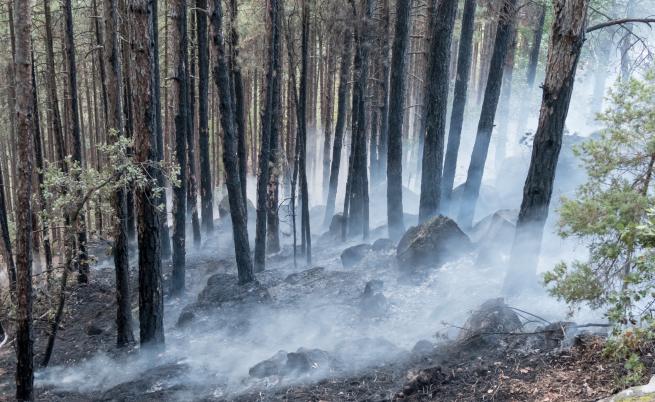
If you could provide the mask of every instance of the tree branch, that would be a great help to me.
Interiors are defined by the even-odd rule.
[[[651,23],[655,23],[655,18],[624,18],[622,19],[618,19],[612,20],[597,24],[587,28],[586,33],[589,33],[601,29],[611,26],[617,25],[621,25],[634,22],[644,23],[650,26]]]

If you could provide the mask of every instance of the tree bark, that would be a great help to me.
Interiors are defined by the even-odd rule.
[[[117,312],[116,316],[117,334],[117,346],[122,347],[134,342],[132,322],[129,274],[129,258],[126,215],[127,217],[127,209],[126,188],[116,189],[112,197],[112,203],[115,215],[113,255],[115,270]],[[107,113],[106,128],[109,142],[113,142],[119,137],[124,135],[124,117],[122,101],[123,82],[121,62],[121,46],[119,24],[118,0],[104,0],[105,34],[104,46],[106,53],[106,67]]]
[[[195,94],[195,80],[196,72],[194,35],[195,31],[195,20],[192,16],[191,21],[191,38],[186,45],[190,47],[190,57],[186,65],[186,75],[188,82],[188,109],[187,120],[188,124],[187,135],[187,166],[188,174],[187,179],[188,183],[187,188],[187,214],[191,216],[191,220],[194,246],[199,248],[201,241],[200,224],[197,206],[197,187],[196,168],[195,145]],[[185,48],[185,55],[188,53]]]
[[[209,151],[209,132],[208,123],[209,119],[208,110],[209,86],[209,54],[207,24],[207,0],[196,0],[196,6],[197,10],[195,12],[197,29],[199,94],[198,106],[199,124],[199,148],[200,170],[201,214],[203,228],[208,233],[213,232],[213,194],[210,158]]]
[[[421,169],[422,173],[419,212],[419,222],[424,222],[439,213],[441,196],[441,182],[448,95],[449,89],[449,73],[452,36],[457,8],[457,2],[451,1],[440,1],[434,11],[432,30],[431,46],[428,65],[426,92],[424,97],[426,105],[426,128]]]
[[[299,150],[298,155],[298,170],[300,182],[302,249],[305,253],[307,264],[311,264],[312,259],[311,240],[311,235],[309,215],[309,197],[307,177],[307,163],[306,159],[307,149],[307,97],[308,81],[309,59],[309,20],[310,16],[309,3],[312,0],[302,0],[302,23],[301,46],[301,65],[300,90],[298,102],[300,112],[298,116],[299,136],[297,144]]]
[[[266,77],[267,83],[264,113],[262,117],[261,147],[259,157],[259,172],[257,184],[257,201],[254,269],[256,273],[264,270],[265,266],[267,222],[268,217],[267,210],[269,206],[268,201],[268,188],[270,176],[271,147],[273,126],[277,124],[277,116],[273,115],[276,101],[276,97],[279,93],[279,69],[278,65],[280,61],[279,54],[279,28],[278,21],[279,5],[278,0],[270,0],[268,7],[270,22],[270,35],[268,51],[268,67]]]
[[[460,208],[458,216],[458,223],[465,228],[470,228],[473,222],[476,204],[479,194],[496,112],[500,95],[504,62],[508,49],[514,22],[516,10],[516,0],[504,0],[503,6],[498,18],[498,23],[493,50],[477,132],[476,138],[460,203]]]
[[[441,210],[447,213],[450,211],[450,205],[455,176],[465,110],[471,69],[473,36],[475,28],[475,24],[476,0],[466,0],[464,6],[457,61],[457,69],[448,139],[443,170],[441,197]]]
[[[406,64],[405,60],[409,39],[411,0],[397,0],[395,31],[392,53],[388,121],[388,144],[384,147],[387,151],[386,161],[387,187],[387,213],[389,237],[393,239],[399,238],[404,232],[402,189],[402,144],[405,85],[405,72]]]
[[[496,139],[495,162],[496,172],[500,171],[506,155],[506,150],[508,139],[510,108],[515,57],[517,42],[517,34],[516,29],[512,29],[510,44],[506,57],[503,69],[503,76],[501,88],[501,93],[499,101],[498,120],[498,127]]]
[[[221,123],[223,130],[223,161],[226,172],[226,184],[228,192],[238,274],[240,283],[247,283],[253,281],[254,277],[247,230],[247,219],[245,211],[245,203],[239,170],[236,118],[233,109],[230,75],[226,58],[224,40],[222,29],[223,21],[223,14],[221,0],[213,0],[213,7],[210,20],[212,29],[211,40],[215,58],[214,72],[213,77],[219,93],[219,103]]]
[[[17,140],[17,166],[16,241],[17,298],[16,317],[16,356],[17,360],[16,377],[16,399],[20,401],[32,401],[34,394],[32,303],[32,208],[33,140],[33,93],[31,75],[31,7],[30,2],[14,0],[14,29],[16,40],[14,67],[16,87],[16,103],[15,116]]]
[[[183,293],[185,285],[185,249],[187,185],[187,132],[190,128],[188,119],[189,111],[187,52],[188,41],[187,30],[187,13],[186,2],[181,0],[171,0],[170,5],[170,17],[173,21],[172,32],[171,62],[174,67],[174,78],[171,83],[170,95],[173,103],[171,111],[174,117],[175,135],[175,153],[176,161],[179,167],[179,185],[173,188],[173,234],[172,238],[173,260],[173,271],[171,281],[171,290],[173,294]]]
[[[535,135],[530,166],[523,190],[523,198],[517,224],[508,273],[505,280],[505,291],[509,293],[519,292],[527,285],[536,284],[536,272],[544,226],[547,219],[564,128],[573,89],[577,65],[585,38],[585,30],[589,0],[554,0],[554,13],[545,79],[538,127]]]
[[[351,51],[352,45],[352,32],[346,27],[343,33],[343,48],[341,56],[339,82],[337,97],[337,116],[335,126],[334,137],[330,170],[330,175],[325,217],[323,226],[328,227],[334,214],[336,196],[338,184],[340,165],[344,133],[346,122],[346,114],[348,91],[348,81],[350,77],[349,70],[352,59]]]
[[[136,161],[144,165],[146,177],[156,177],[156,168],[152,165],[158,162],[156,131],[156,102],[153,88],[155,80],[154,65],[157,61],[154,57],[153,22],[157,17],[154,13],[154,0],[129,0],[129,9],[133,26],[132,45],[136,83],[134,97],[136,104],[141,105],[134,112],[134,132],[136,156]],[[159,214],[151,201],[154,196],[152,184],[148,183],[136,191],[139,257],[139,304],[140,342],[142,347],[163,348],[164,340],[163,315],[164,308],[163,301],[161,262]]]
[[[65,31],[66,57],[68,65],[68,84],[70,92],[71,118],[72,128],[73,160],[82,166],[83,161],[82,152],[82,143],[78,99],[77,66],[75,52],[72,9],[71,0],[64,0],[63,4],[65,24]],[[80,215],[80,222],[78,236],[78,283],[88,283],[89,266],[86,242],[87,238],[84,215]]]

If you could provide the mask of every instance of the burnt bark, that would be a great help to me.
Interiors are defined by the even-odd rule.
[[[404,232],[402,189],[402,146],[406,65],[405,58],[409,41],[410,13],[411,0],[397,0],[395,31],[392,53],[389,104],[387,145],[383,148],[387,150],[386,162],[387,186],[387,214],[389,237],[393,239],[399,238]]]
[[[279,66],[280,61],[279,52],[279,4],[277,0],[270,0],[269,6],[270,30],[270,35],[268,51],[268,65],[266,77],[267,84],[264,111],[262,118],[261,144],[259,158],[259,172],[257,184],[257,202],[254,265],[255,272],[262,272],[265,267],[267,225],[268,221],[268,188],[270,176],[271,147],[273,126],[277,124],[277,117],[273,115],[276,102],[275,98],[279,91]]]
[[[451,1],[440,1],[435,9],[432,18],[432,30],[431,47],[429,56],[425,96],[426,110],[425,124],[426,128],[422,159],[422,167],[421,186],[419,212],[419,222],[425,222],[439,212],[441,196],[441,186],[447,106],[449,86],[450,51],[457,7],[457,2]]]
[[[115,215],[114,220],[114,244],[112,249],[115,269],[117,311],[116,315],[117,335],[117,346],[122,347],[134,342],[130,297],[129,266],[129,256],[127,230],[127,201],[125,188],[118,188],[114,193],[111,200]],[[106,33],[104,45],[106,54],[106,64],[107,112],[106,128],[109,143],[113,142],[120,136],[124,136],[124,117],[122,101],[123,82],[121,62],[121,48],[119,24],[118,0],[104,0],[105,31]]]
[[[324,222],[323,226],[328,226],[334,213],[339,174],[344,133],[346,122],[346,115],[348,88],[349,70],[352,59],[351,51],[352,45],[352,32],[346,27],[343,33],[343,47],[340,64],[339,83],[337,95],[337,116],[335,126],[330,171],[330,175]]]
[[[196,0],[196,14],[198,57],[198,90],[199,94],[198,103],[200,177],[201,209],[202,226],[207,233],[212,232],[214,228],[213,223],[213,193],[209,149],[209,129],[208,125],[209,119],[208,109],[209,87],[209,55],[207,22],[207,0]]]
[[[201,241],[200,224],[197,206],[197,187],[196,168],[195,145],[195,101],[196,97],[195,88],[195,80],[196,72],[194,35],[195,31],[195,19],[191,17],[191,38],[188,44],[190,48],[190,56],[186,65],[186,77],[188,81],[188,110],[187,121],[188,125],[187,134],[187,169],[188,173],[187,178],[188,183],[187,188],[187,214],[191,216],[191,220],[194,246],[199,248]],[[185,48],[185,56],[187,52]]]
[[[542,100],[538,127],[535,135],[530,166],[523,190],[523,198],[518,218],[508,273],[505,280],[505,291],[511,293],[519,292],[527,285],[536,284],[536,271],[544,225],[548,216],[548,211],[552,194],[557,164],[562,142],[563,132],[574,84],[577,65],[584,40],[589,0],[554,0],[554,14]]]
[[[16,337],[16,399],[20,401],[31,401],[34,396],[32,301],[32,192],[33,156],[33,92],[31,76],[31,8],[30,2],[14,0],[13,4],[15,15],[13,23],[16,41],[14,60],[14,67],[16,87],[16,102],[15,117],[17,140],[17,161],[16,238],[15,251],[17,276]]]
[[[173,21],[172,30],[171,62],[174,67],[174,76],[170,90],[173,106],[171,111],[174,117],[175,137],[175,153],[176,161],[179,167],[179,185],[173,188],[173,234],[172,238],[173,260],[173,270],[171,282],[171,290],[174,295],[184,292],[185,282],[185,259],[187,183],[187,132],[190,128],[188,118],[190,112],[188,106],[189,98],[187,58],[188,35],[187,30],[187,13],[186,2],[181,0],[172,0],[170,4],[170,17]]]
[[[475,28],[476,0],[466,0],[464,6],[457,61],[457,68],[448,140],[443,169],[441,197],[441,210],[448,213],[450,209],[450,204],[455,176],[465,110],[471,69],[473,36]]]
[[[301,215],[301,229],[302,249],[305,254],[307,264],[311,264],[312,259],[311,240],[311,235],[309,215],[309,197],[307,177],[307,163],[306,159],[307,149],[307,97],[308,81],[309,59],[309,33],[310,25],[309,21],[310,17],[309,2],[312,0],[302,0],[302,21],[301,50],[301,71],[298,104],[299,116],[298,114],[299,138],[297,139],[298,157],[298,171],[300,183]]]
[[[213,7],[210,18],[211,26],[211,41],[215,57],[215,61],[213,73],[214,81],[219,93],[219,103],[221,123],[223,130],[223,161],[226,172],[225,179],[228,192],[238,274],[240,283],[252,282],[254,278],[247,228],[247,219],[245,211],[245,201],[239,172],[238,147],[238,135],[236,125],[236,119],[233,108],[230,73],[226,56],[223,32],[223,14],[221,0],[213,0]]]
[[[470,228],[473,222],[476,204],[480,190],[484,168],[486,161],[501,89],[504,62],[510,43],[516,10],[516,0],[504,0],[503,6],[498,18],[498,22],[492,56],[489,69],[476,138],[460,203],[460,208],[458,216],[458,223],[465,228]]]
[[[157,16],[154,13],[154,0],[128,0],[133,30],[131,47],[134,59],[135,84],[134,100],[140,107],[135,109],[134,123],[135,154],[137,162],[143,164],[147,177],[156,177],[156,165],[158,158],[156,132],[156,102],[153,88],[155,80],[154,65],[157,61],[154,57],[154,49],[153,30]],[[136,191],[136,201],[139,256],[139,306],[140,342],[142,347],[163,348],[164,340],[163,315],[164,310],[161,266],[160,233],[159,214],[151,201],[154,196],[152,183],[147,183]]]
[[[82,149],[82,143],[78,99],[77,68],[74,41],[73,21],[71,0],[64,0],[63,6],[65,25],[65,34],[66,56],[68,71],[68,85],[70,93],[70,100],[72,131],[71,134],[73,149],[73,160],[81,165],[83,164]],[[78,236],[78,242],[77,246],[79,250],[78,255],[78,283],[88,283],[89,265],[87,249],[86,243],[87,239],[85,224],[84,214],[81,214]]]

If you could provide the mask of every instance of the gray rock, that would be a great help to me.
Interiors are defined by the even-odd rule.
[[[390,239],[386,238],[382,238],[378,239],[372,244],[371,249],[374,251],[382,251],[384,252],[393,250],[396,246],[394,242]]]
[[[491,346],[498,345],[504,334],[515,332],[521,328],[522,324],[517,314],[505,304],[503,298],[491,299],[482,304],[479,309],[473,312],[458,335],[458,341],[472,347],[477,346]]]
[[[408,229],[399,242],[395,252],[400,269],[411,270],[425,266],[438,267],[450,259],[458,257],[472,249],[471,241],[452,219],[444,216],[437,216],[422,224]]]
[[[341,262],[345,268],[350,268],[354,266],[364,259],[368,253],[371,249],[371,246],[368,244],[361,244],[347,248],[342,252],[341,257]]]
[[[251,304],[255,303],[262,304],[269,303],[271,298],[266,288],[261,285],[258,281],[254,281],[247,284],[242,285],[238,283],[238,278],[233,275],[223,274],[219,273],[211,276],[207,281],[207,285],[200,293],[197,300],[198,304],[206,306],[208,305],[215,306],[228,304],[229,305],[234,305]]]
[[[288,353],[285,351],[280,351],[270,358],[258,363],[248,370],[251,377],[262,378],[272,376],[290,376],[311,375],[317,372],[327,370],[334,365],[334,361],[327,352],[319,349],[310,349],[300,348],[295,352]]]

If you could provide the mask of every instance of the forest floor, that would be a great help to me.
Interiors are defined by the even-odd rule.
[[[115,347],[115,303],[113,291],[114,276],[110,261],[105,261],[93,269],[89,285],[71,285],[67,300],[67,308],[58,336],[50,368],[37,372],[37,399],[45,401],[160,401],[164,400],[243,401],[381,401],[399,400],[422,401],[596,401],[618,391],[618,381],[624,373],[623,366],[602,356],[603,338],[595,336],[578,337],[571,347],[536,348],[528,345],[528,336],[502,335],[491,345],[474,347],[453,339],[434,342],[434,347],[410,352],[405,349],[393,359],[377,363],[373,361],[355,369],[332,369],[320,376],[287,379],[277,378],[253,381],[241,378],[237,392],[228,392],[220,385],[226,381],[219,374],[197,381],[188,380],[198,372],[193,370],[194,360],[160,355],[133,363],[139,354],[137,346],[120,350]],[[270,271],[258,276],[258,280],[270,288],[273,296],[284,307],[298,301],[294,290],[323,292],[331,301],[350,300],[348,285],[360,289],[371,276],[360,272],[366,267],[346,269],[335,264],[345,245],[320,247],[320,240],[315,250],[316,259],[326,264],[330,273],[347,275],[343,282],[322,280],[316,288],[289,288],[282,278],[298,272],[318,272],[294,266],[288,249],[271,260]],[[185,305],[193,302],[210,275],[223,271],[235,274],[232,264],[216,257],[218,251],[190,253],[187,260],[187,297],[179,300],[167,300],[167,348],[175,348],[191,337],[190,346],[202,341],[175,327],[177,318]],[[0,350],[0,400],[12,400],[15,362],[12,338]],[[47,299],[39,296],[35,309],[35,338],[36,366],[40,361],[48,330]],[[415,317],[403,310],[401,327],[410,333],[412,322],[423,327],[426,316]],[[405,293],[416,284],[402,285],[378,272],[373,277],[383,276],[395,291]],[[137,312],[138,298],[133,283],[133,306]],[[385,327],[373,326],[369,334],[383,332]],[[427,323],[433,334],[439,330],[437,323]],[[210,370],[215,362],[201,364],[201,370]],[[380,265],[376,256],[367,266]],[[277,351],[266,345],[268,357]],[[229,250],[229,244],[223,240],[223,250]],[[165,265],[165,278],[171,266]],[[396,304],[406,308],[399,298]],[[227,360],[222,354],[215,360]],[[206,327],[199,331],[212,331]]]

